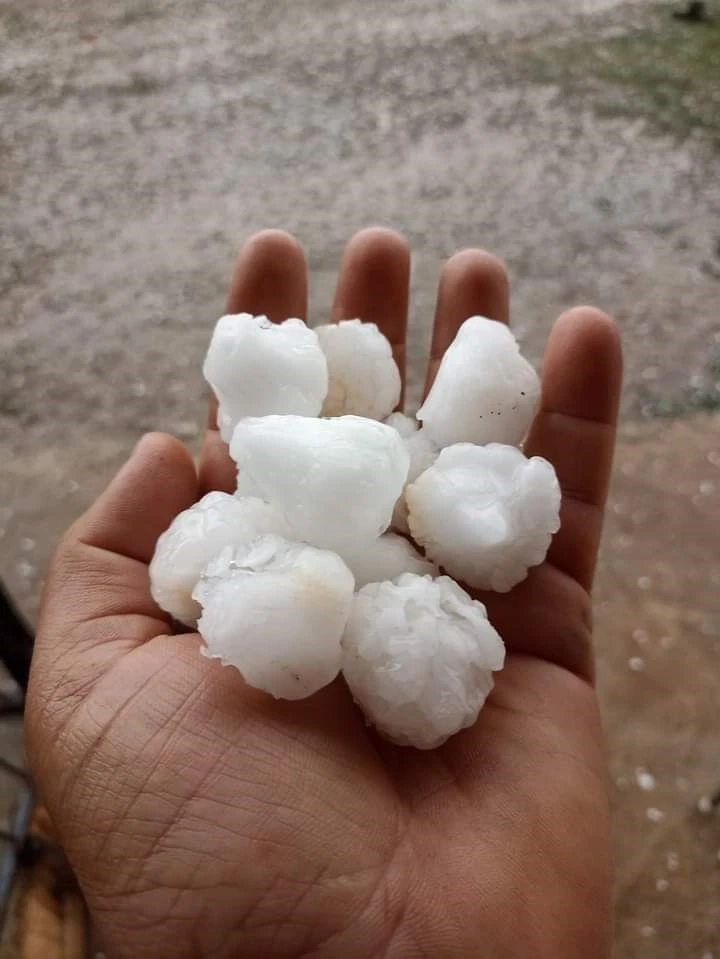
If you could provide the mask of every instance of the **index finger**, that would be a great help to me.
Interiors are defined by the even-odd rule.
[[[226,305],[226,312],[231,314],[246,312],[255,315],[264,314],[274,322],[280,322],[293,316],[305,320],[307,313],[307,272],[304,254],[300,245],[292,236],[280,230],[267,230],[252,236],[241,249],[233,270]],[[209,405],[208,424],[200,459],[199,474],[201,494],[214,490],[233,492],[236,485],[236,468],[229,456],[227,446],[220,437],[217,426],[217,405],[215,397],[211,396]]]

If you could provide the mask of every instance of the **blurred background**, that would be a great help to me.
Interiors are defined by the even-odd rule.
[[[144,430],[163,429],[197,448],[205,414],[201,362],[235,252],[248,233],[272,225],[293,231],[305,246],[311,271],[312,319],[325,321],[342,246],[353,230],[378,221],[404,232],[414,249],[410,399],[417,397],[440,263],[460,246],[484,246],[506,260],[513,284],[513,323],[527,354],[539,364],[550,323],[567,306],[589,301],[617,317],[626,353],[623,419],[596,598],[599,675],[608,738],[618,864],[616,955],[622,959],[720,959],[720,818],[708,799],[720,785],[720,16],[720,5],[602,0],[97,0],[0,0],[0,574],[29,618],[34,618],[49,554],[57,537],[100,490]],[[20,724],[10,719],[0,725],[0,755],[22,763]],[[10,809],[14,785],[0,790],[0,814]],[[15,955],[8,937],[0,955]]]

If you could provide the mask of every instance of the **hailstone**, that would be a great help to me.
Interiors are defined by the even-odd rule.
[[[442,447],[464,442],[483,444],[494,442],[516,445],[523,440],[536,413],[540,397],[540,381],[533,367],[521,356],[517,342],[509,328],[502,323],[476,316],[465,321],[443,358],[432,387],[417,415],[432,439]]]
[[[356,594],[343,639],[343,673],[353,697],[370,723],[393,742],[425,749],[435,748],[459,730],[473,724],[493,686],[493,673],[504,665],[504,644],[488,620],[484,605],[471,599],[451,578],[404,574],[394,581],[367,585]]]
[[[248,684],[265,691],[277,698],[296,699],[308,697],[337,677],[341,662],[341,639],[350,612],[354,587],[353,575],[336,554],[270,535],[257,540],[248,548],[226,548],[208,564],[192,595],[203,606],[198,628],[206,644],[206,655],[238,669]]]
[[[539,457],[527,458],[517,448],[500,444],[477,446],[464,443],[445,448],[432,467],[423,473],[406,491],[411,533],[429,557],[450,575],[475,588],[506,592],[526,577],[528,569],[544,561],[553,533],[559,529],[560,489],[552,464]]]
[[[244,417],[274,414],[294,414],[312,417],[319,415],[328,390],[327,362],[316,335],[301,319],[289,319],[280,324],[274,324],[266,317],[243,313],[223,316],[218,320],[204,361],[203,372],[219,401],[218,424],[222,438],[229,443],[235,426]]]
[[[258,495],[278,510],[288,523],[292,538],[341,553],[364,548],[389,527],[394,505],[401,493],[408,473],[409,455],[398,433],[392,428],[373,420],[352,416],[327,419],[316,419],[294,416],[268,416],[243,420],[236,428],[230,447],[231,455],[238,465],[238,488],[241,493]]]
[[[350,414],[381,420],[387,416],[398,403],[401,392],[401,377],[393,356],[390,343],[374,323],[364,323],[357,319],[315,327],[315,331],[328,363],[329,387],[322,411],[323,416],[338,416]]]
[[[420,429],[418,421],[401,413],[394,413],[385,420],[386,425],[394,427],[404,441],[410,457],[410,462],[406,486],[411,483],[422,473],[432,465],[439,453],[439,448],[430,438],[426,430]],[[404,492],[395,504],[391,524],[393,529],[403,533],[409,533],[407,504]]]
[[[422,575],[427,574],[435,574],[437,571],[433,564],[424,558],[407,539],[392,532],[387,532],[367,546],[362,549],[343,553],[342,557],[350,569],[355,579],[356,590],[369,583],[391,580],[406,572]]]
[[[259,536],[269,533],[285,534],[287,526],[281,516],[271,507],[257,498],[237,499],[223,492],[215,491],[207,494],[198,502],[178,515],[167,530],[159,537],[149,571],[151,594],[159,606],[180,622],[194,627],[201,610],[191,594],[206,564],[226,546],[241,546]]]

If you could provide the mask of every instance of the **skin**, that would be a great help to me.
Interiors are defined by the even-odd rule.
[[[559,318],[550,336],[544,362],[542,404],[526,448],[553,461],[563,489],[562,527],[544,564],[510,594],[481,596],[509,649],[508,663],[477,723],[432,753],[392,747],[369,732],[340,680],[304,702],[280,703],[245,685],[238,673],[200,656],[198,635],[176,635],[149,595],[147,568],[158,536],[176,515],[210,489],[232,489],[234,469],[218,436],[213,409],[198,472],[186,448],[167,435],[146,435],[108,489],[62,539],[51,565],[39,626],[27,710],[28,748],[38,787],[85,893],[108,956],[218,959],[272,957],[551,959],[602,959],[609,955],[611,935],[611,872],[606,775],[592,661],[590,597],[614,444],[621,364],[618,336],[610,319],[592,308],[576,308]],[[404,371],[410,257],[402,237],[376,228],[354,236],[343,257],[332,318],[359,317],[379,323]],[[232,276],[227,311],[265,312],[275,320],[307,314],[307,275],[302,250],[289,235],[274,231],[257,235],[242,248]],[[508,281],[502,265],[487,253],[466,249],[445,263],[439,285],[428,384],[462,320],[478,312],[508,322]]]

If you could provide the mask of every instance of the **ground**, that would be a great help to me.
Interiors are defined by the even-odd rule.
[[[38,593],[53,541],[115,471],[144,429],[165,428],[197,448],[204,396],[199,366],[234,252],[242,238],[260,227],[282,226],[296,233],[309,254],[313,319],[326,316],[342,243],[354,229],[378,221],[404,231],[414,248],[410,400],[416,398],[441,260],[462,245],[486,245],[506,260],[514,284],[513,320],[528,354],[538,362],[551,320],[578,301],[593,302],[617,317],[628,359],[621,436],[596,599],[599,676],[607,730],[618,860],[616,956],[620,959],[720,959],[720,818],[697,812],[697,802],[720,783],[716,722],[720,700],[720,554],[720,392],[720,150],[720,28],[675,24],[665,4],[611,0],[445,0],[414,0],[391,8],[382,0],[226,0],[204,5],[185,0],[0,0],[0,431],[5,462],[0,478],[0,572],[30,617],[37,611]],[[0,743],[6,756],[20,751],[17,730],[5,728]]]

